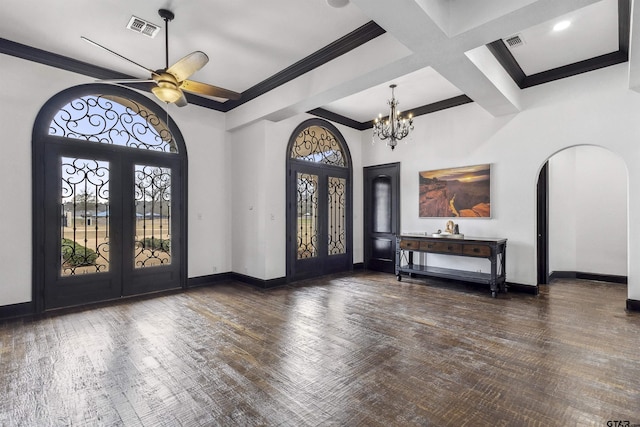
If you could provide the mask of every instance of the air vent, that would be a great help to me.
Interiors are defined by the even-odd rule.
[[[509,48],[515,48],[521,46],[525,44],[523,39],[522,36],[518,34],[507,38],[503,39]]]
[[[160,27],[154,24],[137,17],[132,16],[128,24],[127,23],[127,28],[138,33],[140,33],[152,38],[154,38],[159,31]]]

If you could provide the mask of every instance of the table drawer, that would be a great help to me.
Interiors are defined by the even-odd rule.
[[[491,256],[491,247],[486,245],[464,245],[462,249],[463,254],[466,256],[489,257]]]
[[[404,250],[412,250],[416,251],[420,250],[420,243],[422,243],[418,240],[414,240],[404,239],[400,241],[400,248]]]
[[[420,251],[431,252],[445,253],[456,254],[460,254],[462,251],[462,245],[458,243],[442,242],[422,241],[420,247]]]

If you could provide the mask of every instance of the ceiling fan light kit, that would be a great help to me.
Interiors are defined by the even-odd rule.
[[[345,6],[349,3],[349,0],[326,0],[329,6],[336,8],[341,8]]]
[[[153,82],[157,85],[150,90],[161,101],[167,103],[174,103],[180,107],[188,105],[183,91],[219,98],[236,100],[240,98],[239,93],[204,83],[188,80],[189,77],[206,65],[209,59],[202,51],[196,51],[184,57],[169,67],[168,36],[168,23],[176,17],[172,12],[166,9],[159,9],[158,14],[165,22],[165,68],[155,71],[139,64],[85,37],[82,39],[131,63],[151,74],[151,79],[140,79],[108,80],[112,83]]]
[[[171,86],[166,83],[158,83],[158,86],[151,88],[153,94],[162,101],[166,103],[173,103],[181,98],[182,94],[179,90]]]

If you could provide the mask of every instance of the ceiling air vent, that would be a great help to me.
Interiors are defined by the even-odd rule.
[[[521,46],[525,44],[523,39],[520,34],[503,39],[506,44],[509,48],[515,48]]]
[[[160,27],[154,24],[137,17],[132,16],[128,24],[127,23],[127,28],[138,33],[140,33],[152,38],[160,31]]]

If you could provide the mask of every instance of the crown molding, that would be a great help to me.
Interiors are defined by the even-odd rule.
[[[308,56],[250,88],[243,92],[241,98],[235,101],[227,101],[223,111],[228,111],[278,87],[344,54],[368,42],[385,33],[386,31],[372,20],[357,29]]]

